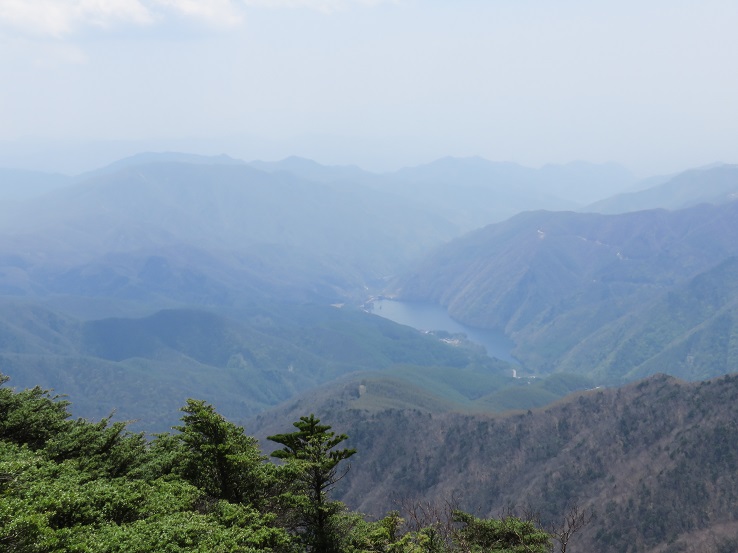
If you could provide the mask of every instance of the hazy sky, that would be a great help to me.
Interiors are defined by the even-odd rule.
[[[276,159],[295,153],[327,163],[355,163],[373,169],[386,169],[449,155],[476,155],[530,165],[577,160],[620,162],[642,175],[676,170],[715,161],[738,162],[738,1],[729,0],[0,0],[0,147],[7,156],[42,140],[54,145],[116,140],[119,148],[186,149],[203,153],[226,153],[246,159]]]

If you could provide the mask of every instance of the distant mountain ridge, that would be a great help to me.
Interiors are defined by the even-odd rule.
[[[253,161],[248,164],[255,168],[269,173],[282,172],[287,172],[299,177],[321,182],[338,182],[361,183],[380,178],[380,176],[351,165],[341,166],[325,166],[313,160],[296,156],[291,156],[282,160],[269,162],[261,161]]]
[[[561,165],[551,164],[535,169],[509,162],[495,162],[479,157],[447,157],[425,164],[382,174],[371,173],[352,166],[327,167],[299,157],[292,157],[276,162],[251,161],[251,166],[270,172],[284,172],[321,182],[367,185],[388,199],[401,198],[447,219],[464,232],[487,224],[505,219],[521,211],[533,209],[574,209],[592,201],[626,190],[635,182],[635,178],[625,169],[615,164],[596,164],[577,162]]]
[[[4,230],[2,254],[15,259],[14,277],[0,275],[0,287],[25,290],[26,294],[48,291],[64,292],[62,283],[78,281],[73,274],[93,276],[114,286],[101,290],[106,296],[116,296],[115,281],[123,288],[135,281],[141,284],[140,274],[150,257],[163,257],[171,267],[181,263],[183,256],[175,253],[190,251],[190,258],[206,262],[186,269],[214,282],[208,286],[234,289],[230,275],[244,277],[247,287],[286,291],[288,287],[320,289],[331,299],[363,286],[365,282],[394,272],[409,260],[453,235],[453,227],[442,219],[398,201],[388,204],[366,188],[335,186],[304,180],[287,173],[268,174],[243,164],[229,163],[219,164],[161,162],[129,165],[84,179],[77,185],[65,187],[22,207],[0,223],[0,233]]]
[[[635,180],[628,171],[614,164],[593,164],[578,162],[562,165],[547,165],[537,170],[508,162],[493,162],[480,157],[462,158],[446,157],[421,166],[405,168],[387,176],[377,184],[383,190],[389,190],[435,210],[456,224],[465,232],[492,223],[502,221],[523,211],[541,209],[556,210],[577,208],[597,198],[605,197],[628,188]]]
[[[278,294],[312,298],[322,296],[334,300],[348,295],[358,299],[359,292],[408,267],[410,262],[467,228],[490,219],[491,209],[502,215],[516,212],[531,200],[548,206],[562,203],[553,196],[558,188],[597,175],[623,185],[629,178],[620,168],[574,164],[532,170],[512,164],[493,163],[480,158],[460,159],[451,158],[388,175],[377,175],[352,167],[330,167],[295,157],[276,162],[245,162],[225,156],[202,156],[172,152],[147,152],[130,157],[76,177],[44,195],[21,204],[0,220],[1,254],[11,261],[5,274],[0,273],[0,291],[28,296],[66,293],[141,301],[187,302],[220,304],[244,295],[233,283],[241,280],[246,296]],[[158,286],[146,276],[151,263],[159,263],[162,278],[173,286]],[[549,174],[558,184],[545,185]],[[187,259],[200,260],[195,267]]]
[[[648,209],[661,208],[676,210],[693,206],[702,203],[720,204],[738,199],[738,165],[717,164],[713,166],[686,171],[646,189],[617,195],[591,204],[582,210],[610,214],[615,214]]]
[[[635,178],[629,171],[614,163],[597,164],[580,161],[563,164],[548,164],[536,169],[527,167],[511,162],[494,162],[478,156],[469,158],[447,157],[420,166],[401,169],[392,175],[400,181],[409,182],[444,182],[453,183],[459,186],[481,186],[501,189],[519,187],[533,191],[543,196],[547,195],[574,203],[586,203],[589,198],[606,196],[629,187],[635,182]]]

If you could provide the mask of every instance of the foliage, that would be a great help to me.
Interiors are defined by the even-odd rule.
[[[148,445],[141,435],[127,433],[124,423],[73,421],[68,420],[67,404],[38,389],[15,393],[6,387],[0,390],[3,431],[0,442],[0,545],[4,550],[16,552],[78,552],[289,551],[292,541],[285,529],[274,524],[275,514],[259,510],[258,494],[269,489],[260,482],[253,484],[254,474],[259,474],[264,464],[254,440],[245,436],[202,402],[188,401],[182,432],[177,436],[162,435]],[[225,479],[206,471],[211,480],[188,481],[192,467],[208,468],[222,451],[228,471]],[[221,437],[221,442],[213,444],[206,438]],[[222,487],[216,490],[213,480]]]
[[[550,536],[528,522],[507,518],[500,521],[477,519],[458,510],[442,529],[436,521],[410,527],[396,511],[373,523],[328,495],[345,473],[339,470],[340,463],[354,455],[355,449],[336,449],[348,436],[335,433],[312,414],[294,423],[297,431],[270,437],[284,447],[271,455],[284,461],[280,466],[267,462],[255,439],[217,413],[212,406],[201,400],[188,400],[175,433],[157,435],[150,441],[127,430],[124,422],[70,420],[66,403],[38,388],[18,392],[0,387],[1,430],[0,439],[0,550],[16,553],[98,552],[107,553],[193,552],[356,553],[469,553],[481,551],[537,553]],[[0,384],[8,380],[0,374]]]
[[[179,431],[178,439],[182,442],[184,458],[182,473],[186,480],[202,489],[211,497],[237,503],[261,504],[266,477],[262,455],[254,438],[245,435],[242,429],[224,419],[212,406],[202,401],[189,399],[183,409],[183,425],[174,428]]]
[[[34,449],[42,448],[49,438],[66,427],[69,415],[67,411],[68,402],[63,401],[38,387],[15,393],[10,388],[0,387],[0,439],[25,444]],[[7,382],[10,377],[0,374],[0,386]]]
[[[463,524],[455,536],[461,550],[471,553],[480,553],[490,551],[497,551],[507,553],[545,553],[550,550],[551,538],[547,533],[536,527],[535,523],[510,516],[499,519],[483,520],[458,510],[454,514],[454,520]]]
[[[338,464],[356,453],[354,449],[333,449],[348,438],[345,434],[337,435],[330,430],[332,426],[320,424],[320,420],[311,414],[292,424],[297,428],[296,432],[271,436],[267,438],[285,447],[272,453],[272,456],[294,464],[298,470],[299,493],[304,495],[305,500],[298,502],[298,509],[301,522],[303,538],[310,551],[325,553],[339,552],[339,543],[334,525],[335,516],[340,510],[340,504],[328,500],[328,493],[342,476],[338,476]]]

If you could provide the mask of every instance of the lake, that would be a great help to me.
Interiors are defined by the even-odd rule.
[[[449,316],[445,308],[435,304],[424,302],[408,302],[385,299],[373,300],[370,312],[388,319],[400,324],[407,325],[422,331],[441,330],[453,333],[463,333],[471,341],[484,347],[489,355],[508,362],[517,363],[510,353],[514,345],[502,332],[498,332],[469,327],[456,321]]]

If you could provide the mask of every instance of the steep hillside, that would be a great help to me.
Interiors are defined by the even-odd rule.
[[[599,551],[652,553],[670,551],[728,551],[738,534],[738,376],[729,376],[707,382],[690,384],[662,375],[619,389],[603,389],[580,393],[547,409],[502,415],[432,414],[426,411],[394,409],[375,411],[336,408],[335,396],[315,413],[350,435],[350,445],[358,450],[347,478],[341,483],[340,496],[350,507],[378,515],[396,506],[401,499],[441,501],[455,495],[461,508],[480,514],[499,514],[511,507],[537,510],[544,521],[556,522],[570,503],[596,512],[596,519],[571,543],[571,553]],[[289,414],[279,419],[263,417],[272,427],[289,425]]]
[[[738,253],[738,201],[718,206],[704,205],[676,212],[656,210],[610,216],[561,212],[534,212],[521,214],[503,223],[490,226],[451,242],[429,257],[392,290],[402,299],[432,301],[447,307],[453,317],[472,326],[504,330],[517,344],[514,354],[532,370],[553,371],[561,359],[588,336],[616,320],[640,309],[646,304]],[[579,372],[586,372],[588,367],[574,367]]]
[[[657,297],[586,337],[561,359],[556,370],[594,374],[601,380],[625,379],[630,380],[659,372],[667,372],[671,375],[692,380],[704,379],[735,371],[738,366],[738,353],[736,347],[738,336],[738,258],[731,257],[716,267]]]
[[[661,208],[673,210],[682,209],[703,203],[721,204],[738,198],[738,165],[720,165],[714,167],[686,171],[652,187],[634,192],[624,193],[590,204],[583,210],[600,213],[613,214],[649,209]]]

